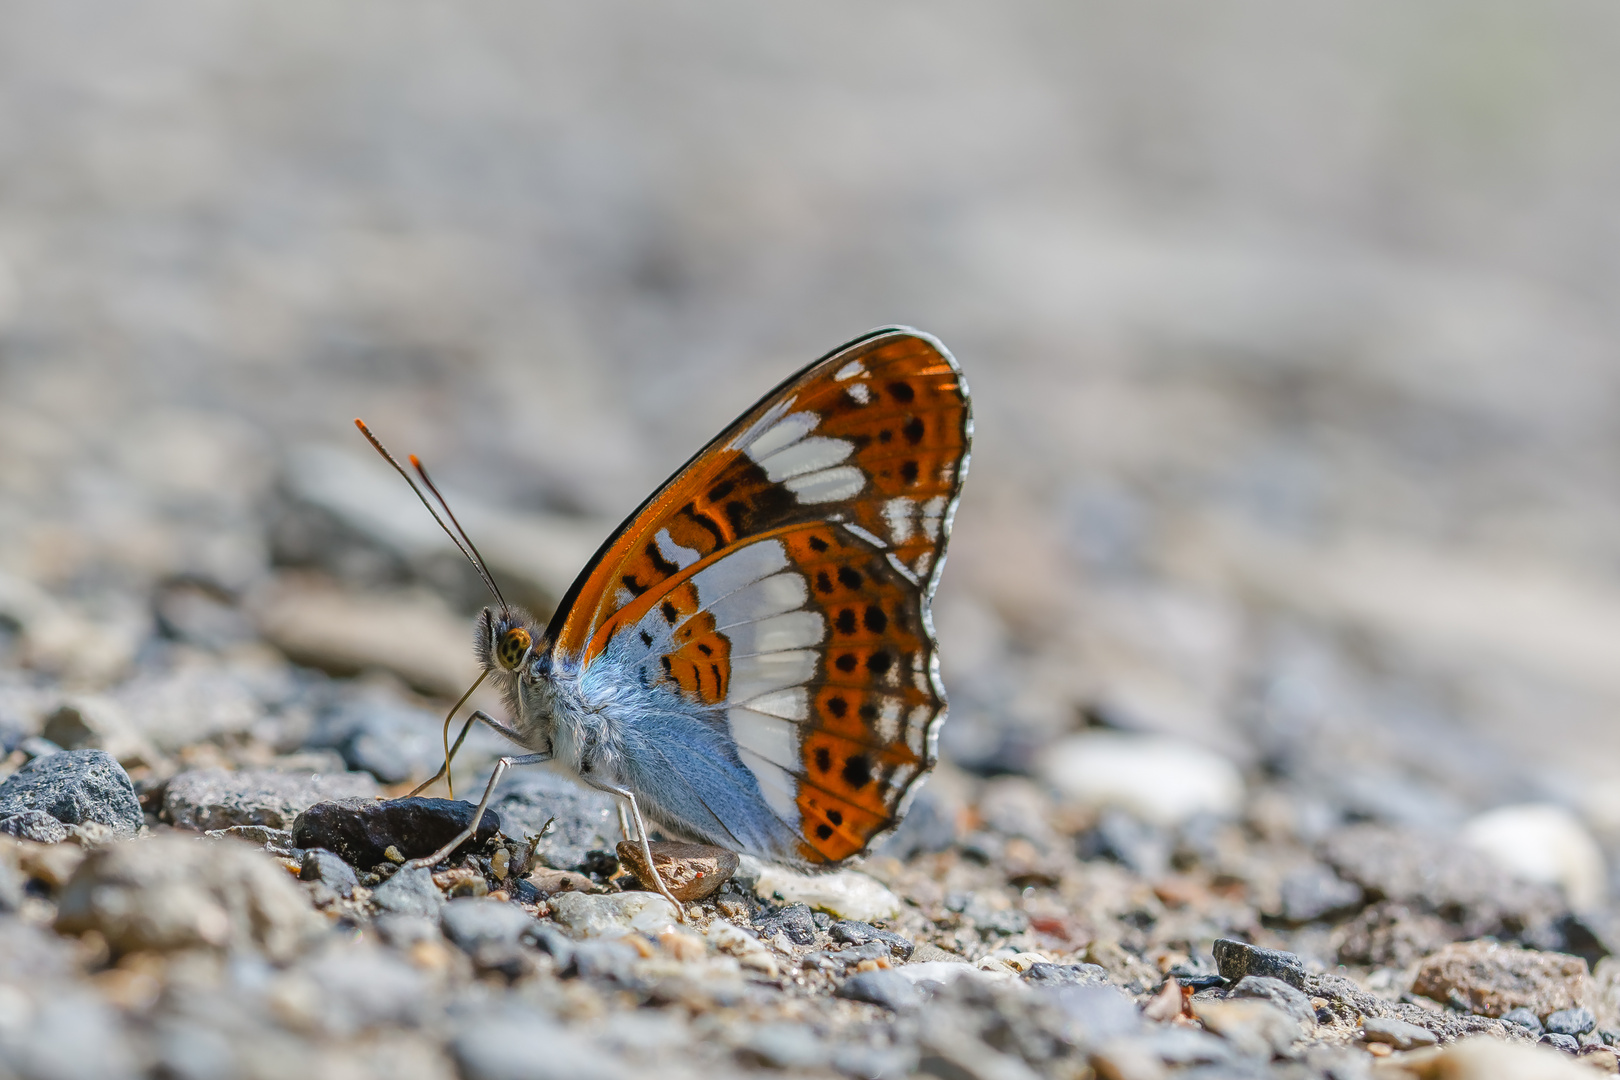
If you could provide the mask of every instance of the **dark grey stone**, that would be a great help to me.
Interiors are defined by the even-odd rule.
[[[410,798],[384,801],[351,799],[316,804],[298,815],[293,825],[294,842],[301,848],[327,848],[357,867],[373,867],[385,861],[385,850],[392,845],[407,859],[427,856],[452,839],[470,823],[476,808],[472,803],[442,799]],[[477,834],[454,853],[459,856],[481,848],[502,828],[501,817],[487,810],[480,822]]]
[[[1256,998],[1269,1002],[1308,1026],[1316,1024],[1316,1014],[1306,993],[1292,985],[1277,978],[1261,976],[1246,976],[1227,992],[1227,997],[1240,998]]]
[[[431,872],[426,869],[407,869],[397,872],[373,891],[373,901],[380,910],[404,915],[437,916],[444,902],[443,896],[433,882]]]
[[[290,829],[299,813],[315,804],[334,800],[375,796],[378,790],[375,779],[368,773],[343,773],[324,775],[268,770],[227,771],[220,769],[208,769],[179,773],[165,784],[160,819],[178,827],[204,831],[222,830],[235,826],[261,826],[282,830]]]
[[[1544,1029],[1542,1024],[1535,1012],[1528,1008],[1520,1006],[1506,1013],[1500,1018],[1505,1022],[1514,1024],[1524,1028],[1538,1035],[1542,1033]]]
[[[1288,874],[1281,883],[1279,909],[1275,914],[1286,922],[1298,925],[1352,911],[1363,904],[1364,894],[1360,886],[1343,880],[1328,867],[1318,864]]]
[[[54,817],[42,810],[28,810],[0,819],[0,833],[40,843],[53,844],[65,840],[68,834],[65,826]]]
[[[1546,1032],[1562,1035],[1577,1036],[1592,1031],[1596,1025],[1595,1015],[1583,1006],[1550,1013],[1542,1022]]]
[[[1300,957],[1292,953],[1262,948],[1231,939],[1216,939],[1211,950],[1222,977],[1232,984],[1252,975],[1279,979],[1293,987],[1303,990],[1305,983],[1305,972]]]
[[[1539,1043],[1572,1054],[1578,1053],[1580,1049],[1580,1044],[1574,1036],[1554,1033],[1547,1033],[1540,1036]]]
[[[897,971],[889,969],[880,969],[858,973],[846,980],[837,988],[836,997],[875,1004],[896,1012],[912,1009],[920,1005],[923,999],[921,993],[911,981]]]
[[[31,810],[42,810],[67,826],[95,821],[125,835],[136,833],[145,821],[129,776],[113,757],[103,750],[86,749],[60,752],[28,761],[0,786],[0,817],[7,817]]]
[[[780,932],[792,943],[798,945],[810,945],[816,943],[815,924],[811,910],[807,905],[800,903],[787,906],[779,911],[755,920],[755,927],[761,940],[770,939]]]
[[[1103,984],[1108,983],[1108,973],[1102,966],[1093,964],[1064,965],[1049,963],[1035,963],[1022,975],[1023,981],[1031,985],[1046,986],[1077,986]]]
[[[304,852],[300,869],[299,880],[320,882],[341,897],[350,898],[359,881],[354,870],[336,854],[326,849],[314,848]]]
[[[830,930],[830,936],[836,941],[859,945],[876,941],[885,944],[892,955],[904,960],[910,958],[915,948],[914,943],[900,935],[857,920],[844,919],[834,923]]]

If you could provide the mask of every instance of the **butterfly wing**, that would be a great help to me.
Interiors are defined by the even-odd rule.
[[[770,853],[811,863],[834,863],[859,853],[878,835],[897,824],[914,783],[935,763],[937,730],[946,709],[929,611],[968,457],[972,428],[967,389],[955,362],[935,339],[910,329],[893,328],[873,332],[813,363],[771,392],[676,473],[607,541],[560,606],[548,631],[558,656],[585,668],[607,653],[704,715],[722,719],[730,746],[777,818],[791,830],[797,850]]]

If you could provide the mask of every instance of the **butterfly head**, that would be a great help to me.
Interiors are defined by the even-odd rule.
[[[526,669],[536,657],[543,657],[546,653],[543,634],[536,628],[535,620],[526,612],[514,607],[487,607],[480,613],[475,649],[484,668],[494,674],[517,675]]]

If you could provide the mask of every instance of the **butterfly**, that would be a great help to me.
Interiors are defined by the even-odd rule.
[[[504,697],[509,722],[475,711],[451,749],[447,741],[445,769],[475,720],[485,723],[531,753],[500,758],[476,813],[481,816],[506,767],[545,762],[623,801],[635,823],[647,867],[653,866],[647,822],[671,838],[714,845],[800,868],[834,868],[865,852],[899,824],[917,787],[935,763],[946,703],[930,609],[968,464],[973,429],[968,388],[956,362],[938,340],[913,328],[891,327],[870,332],[808,365],[768,393],[673,474],[607,538],[545,625],[505,602],[476,550],[416,457],[409,460],[445,517],[359,420],[356,425],[406,479],[482,576],[498,602],[477,618],[475,646],[479,664]],[[434,866],[473,833],[473,827],[417,866]]]

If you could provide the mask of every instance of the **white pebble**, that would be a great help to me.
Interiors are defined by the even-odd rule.
[[[1524,804],[1498,808],[1473,818],[1463,827],[1463,842],[1488,856],[1506,871],[1528,881],[1560,886],[1574,909],[1586,912],[1600,907],[1605,899],[1607,871],[1601,849],[1579,820],[1569,811],[1553,804]]]
[[[901,902],[897,896],[874,878],[851,869],[823,875],[805,875],[772,866],[761,866],[754,889],[759,897],[768,901],[778,897],[785,903],[804,903],[813,909],[827,912],[836,917],[870,922],[894,918],[901,909]]]
[[[1217,753],[1188,742],[1157,736],[1095,731],[1056,742],[1044,756],[1043,775],[1050,784],[1066,796],[1089,806],[1120,808],[1145,821],[1170,827],[1203,812],[1225,817],[1235,816],[1242,807],[1245,791],[1241,774],[1233,763]]]

